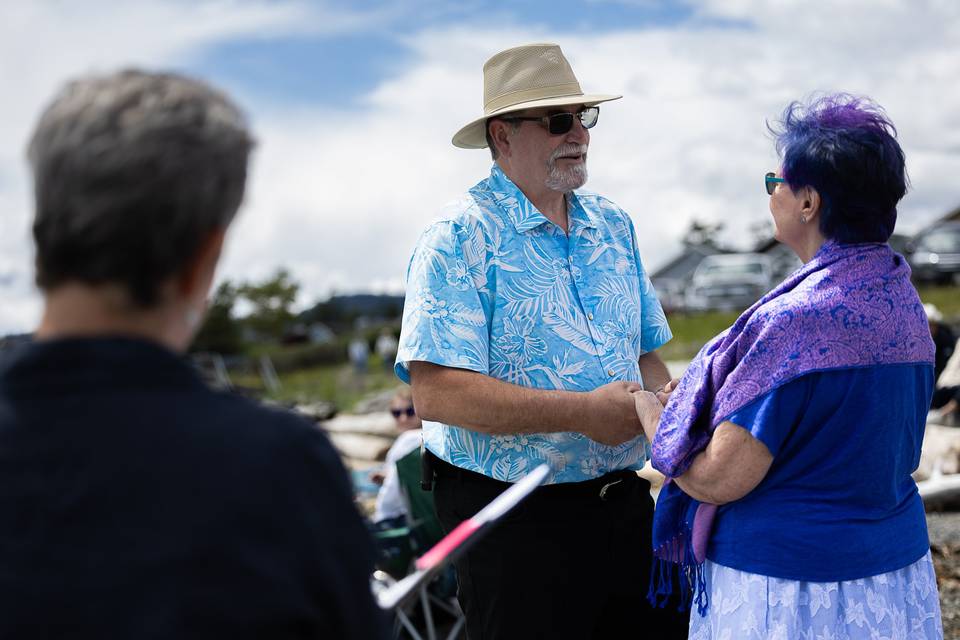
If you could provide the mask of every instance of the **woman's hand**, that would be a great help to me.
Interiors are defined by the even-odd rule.
[[[661,413],[664,405],[659,396],[663,395],[668,398],[669,392],[665,393],[661,391],[656,395],[650,392],[641,390],[633,391],[635,408],[645,434],[648,440],[652,441],[656,433]]]
[[[654,393],[662,406],[665,406],[670,396],[679,383],[679,378],[675,378],[656,390]]]

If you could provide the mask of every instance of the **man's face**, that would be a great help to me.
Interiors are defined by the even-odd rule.
[[[566,134],[551,135],[543,124],[532,121],[519,121],[520,129],[511,136],[511,167],[519,179],[545,185],[549,189],[566,193],[582,186],[587,180],[586,160],[590,136],[578,117],[574,117],[573,127]],[[530,109],[513,115],[524,117],[542,117],[558,113],[577,113],[583,108],[582,104],[570,106]]]

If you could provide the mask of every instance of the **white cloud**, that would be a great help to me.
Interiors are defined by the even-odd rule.
[[[960,204],[955,177],[960,171],[960,95],[955,74],[960,67],[960,9],[952,2],[893,0],[867,3],[725,1],[701,2],[697,19],[686,25],[594,35],[561,33],[501,25],[424,29],[405,38],[412,52],[410,65],[383,81],[352,110],[324,107],[291,109],[274,103],[247,104],[259,141],[247,202],[232,232],[220,277],[237,279],[261,277],[285,264],[304,285],[304,304],[332,291],[400,287],[408,255],[420,232],[441,205],[482,178],[490,167],[487,152],[456,150],[448,141],[455,130],[481,112],[481,65],[491,53],[511,45],[548,39],[561,42],[586,90],[622,92],[625,99],[604,106],[591,146],[589,187],[611,197],[632,214],[648,268],[664,262],[677,247],[679,236],[693,216],[727,223],[731,240],[743,237],[748,224],[767,219],[767,199],[762,190],[762,175],[777,163],[764,122],[777,116],[789,101],[817,91],[845,90],[872,96],[885,106],[899,129],[914,187],[901,205],[901,228],[913,228]],[[23,47],[16,54],[43,57],[39,67],[52,70],[17,102],[16,115],[0,131],[0,144],[22,137],[40,102],[63,75],[96,64],[103,66],[144,60],[141,49],[164,61],[182,61],[205,42],[248,32],[255,19],[237,19],[221,32],[197,27],[176,46],[166,41],[152,45],[144,23],[128,25],[127,43],[110,48],[111,56],[65,58],[65,46]],[[28,264],[25,215],[17,227],[0,228],[0,292],[5,271]],[[265,12],[277,31],[302,29],[301,5],[236,4],[232,12]],[[9,164],[0,160],[0,205],[26,202],[21,174],[4,181]],[[29,328],[28,314],[0,308],[0,330]],[[715,19],[755,24],[754,28],[711,27]],[[0,74],[9,87],[16,76],[3,70]]]
[[[356,14],[335,11],[315,3],[224,0],[209,0],[205,2],[144,0],[129,2],[9,2],[0,7],[0,86],[5,87],[0,125],[0,298],[0,333],[28,330],[37,323],[40,308],[39,299],[31,284],[31,244],[29,232],[30,188],[23,152],[30,131],[38,115],[57,88],[68,79],[81,74],[134,66],[165,68],[183,65],[210,46],[241,37],[265,38],[282,34],[304,33],[321,34],[353,30],[385,19],[383,12]]]

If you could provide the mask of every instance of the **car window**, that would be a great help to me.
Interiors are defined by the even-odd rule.
[[[960,229],[954,230],[935,231],[928,234],[923,237],[920,243],[920,249],[935,253],[956,253],[960,252]]]
[[[741,275],[764,274],[764,268],[762,264],[756,263],[743,263],[741,264],[712,264],[704,265],[703,269],[703,273],[710,275],[726,275],[730,276]]]

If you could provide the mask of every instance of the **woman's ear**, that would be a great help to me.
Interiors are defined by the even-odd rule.
[[[809,186],[804,186],[799,193],[801,219],[808,223],[815,219],[819,213],[821,204],[821,198],[818,192],[813,188]]]

